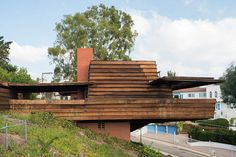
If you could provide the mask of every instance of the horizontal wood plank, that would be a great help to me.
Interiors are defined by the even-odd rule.
[[[214,111],[214,107],[215,101],[202,99],[197,100],[163,99],[112,99],[106,99],[102,100],[98,99],[90,99],[85,101],[73,100],[56,101],[36,100],[11,100],[10,103],[11,109],[17,112],[27,113],[34,112],[38,112],[45,111],[52,112],[55,116],[64,118],[72,120],[102,120],[131,119],[170,119],[173,117],[181,119],[207,118],[212,116]]]
[[[134,60],[130,61],[107,61],[93,60],[92,62],[91,60],[91,65],[136,65],[136,64],[140,65],[140,64],[145,65],[152,64],[150,65],[156,64],[156,61],[139,61],[141,60],[137,61]]]

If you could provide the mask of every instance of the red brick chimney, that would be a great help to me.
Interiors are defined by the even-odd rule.
[[[77,80],[78,82],[83,81],[88,81],[88,75],[89,67],[90,63],[93,58],[93,49],[91,48],[78,48],[77,51]]]

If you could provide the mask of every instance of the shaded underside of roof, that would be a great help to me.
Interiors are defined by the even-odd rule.
[[[10,83],[6,83],[4,84],[6,88],[8,88],[14,91],[14,92],[25,93],[31,93],[48,92],[69,92],[78,91],[79,89],[83,89],[89,85],[93,84],[92,83],[86,82],[65,82],[63,83],[40,83],[26,84]]]
[[[212,77],[161,77],[163,78],[159,78],[150,82],[151,85],[159,87],[164,86],[168,86],[172,88],[172,90],[175,90],[189,88],[197,87],[206,85],[222,83],[224,81],[216,79],[215,79]]]

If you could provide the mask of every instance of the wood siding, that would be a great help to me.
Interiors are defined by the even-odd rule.
[[[70,120],[85,121],[114,120],[118,121],[149,120],[153,121],[158,120],[168,121],[173,120],[191,120],[212,118],[214,114],[215,104],[215,99],[193,99],[189,100],[179,99],[174,99],[172,96],[172,90],[170,84],[162,84],[159,86],[151,85],[150,82],[158,79],[157,70],[155,61],[91,61],[89,69],[89,79],[86,84],[79,86],[76,84],[71,84],[67,91],[79,91],[74,89],[74,87],[78,88],[83,91],[87,97],[79,97],[87,99],[79,100],[15,100],[11,99],[10,93],[7,88],[0,88],[1,109],[9,108],[14,111],[26,113],[39,112],[52,112],[57,117],[65,118]],[[64,90],[70,84],[47,84],[25,85],[15,85],[13,84],[9,86],[13,91],[20,87],[22,92],[27,90],[29,91],[36,90],[41,91],[46,89],[43,88],[49,88],[45,91],[52,91],[56,89]]]
[[[26,113],[39,112],[51,112],[57,117],[65,118],[71,120],[79,120],[83,121],[100,120],[146,120],[150,119],[165,120],[186,120],[201,119],[210,118],[214,114],[214,110],[215,100],[211,99],[197,99],[193,100],[169,99],[155,99],[116,99],[94,100],[85,101],[83,100],[62,100],[58,101],[36,100],[10,100],[11,109],[14,111]]]
[[[0,110],[6,110],[10,108],[9,105],[9,100],[11,97],[11,91],[9,89],[2,87],[0,87]]]
[[[89,81],[96,83],[88,88],[88,98],[169,98],[172,96],[172,92],[170,88],[157,88],[150,85],[149,86],[149,82],[158,78],[157,74],[156,61],[92,61],[90,65],[89,76]]]

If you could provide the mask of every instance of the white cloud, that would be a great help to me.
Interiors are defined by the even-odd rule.
[[[138,14],[133,14],[132,17],[135,22],[134,29],[134,30],[138,30],[140,35],[145,35],[150,28],[151,27],[149,22],[148,19],[147,21],[145,17],[141,16]]]
[[[135,59],[147,59],[156,60],[162,75],[165,75],[167,70],[174,70],[180,75],[207,76],[213,76],[217,77],[221,76],[225,69],[232,61],[236,61],[236,18],[227,18],[216,21],[202,20],[195,20],[183,19],[173,20],[158,14],[154,12],[150,12],[148,15],[138,11],[129,11],[134,21],[135,25],[134,27],[139,34],[135,46],[134,51],[131,56]]]
[[[13,60],[17,61],[30,62],[32,63],[40,61],[44,59],[47,54],[47,47],[36,47],[29,45],[20,45],[14,41],[12,42],[10,49],[10,58]]]
[[[38,47],[29,45],[21,45],[14,41],[13,42],[10,46],[10,58],[11,62],[13,65],[17,65],[19,67],[25,67],[33,77],[34,78],[41,77],[41,73],[44,72],[53,71],[53,66],[49,64],[50,61],[47,54],[47,47],[45,46]],[[50,80],[50,78],[47,79]]]

